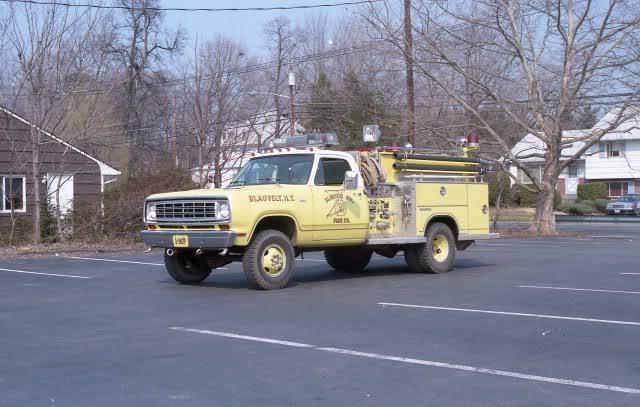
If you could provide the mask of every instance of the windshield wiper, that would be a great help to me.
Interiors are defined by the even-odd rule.
[[[258,178],[258,180],[259,182],[264,181],[271,181],[271,183],[275,183],[275,184],[279,185],[280,178],[276,178],[269,177],[265,178]]]
[[[241,186],[245,184],[245,182],[240,180],[235,180],[231,182],[230,182],[228,186],[231,186],[236,185],[236,184]]]

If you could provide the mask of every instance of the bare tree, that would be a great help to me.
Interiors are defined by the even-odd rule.
[[[554,234],[553,196],[560,173],[584,153],[605,134],[633,115],[638,101],[639,84],[637,51],[640,44],[640,12],[632,2],[617,0],[602,2],[567,0],[481,0],[476,2],[454,1],[415,2],[413,6],[414,60],[416,73],[428,79],[454,103],[466,111],[473,120],[473,125],[487,133],[500,148],[505,159],[522,170],[533,181],[532,188],[540,194],[531,231],[541,234]],[[605,95],[609,105],[617,108],[614,120],[577,138],[566,139],[563,134],[571,109],[594,97]],[[545,151],[517,156],[511,152],[509,137],[498,124],[487,120],[483,111],[488,108],[500,110],[522,135],[531,134],[542,142]],[[399,19],[390,2],[379,8],[371,8],[367,18],[378,33],[400,49],[403,44],[398,31]],[[541,178],[534,177],[524,160],[535,156],[545,160]],[[567,158],[562,155],[563,149],[576,142],[584,143],[580,149]]]
[[[243,114],[247,114],[244,108],[250,102],[248,98],[251,89],[256,85],[254,72],[245,68],[253,63],[244,48],[238,43],[226,37],[219,37],[196,48],[194,57],[183,76],[193,78],[184,82],[184,100],[186,116],[189,122],[185,127],[191,132],[195,144],[198,173],[198,182],[201,187],[208,183],[209,175],[213,177],[214,187],[220,187],[222,183],[222,175],[225,164],[230,158],[229,151],[241,147],[247,143],[236,139],[237,132],[231,131],[244,121]],[[256,113],[249,112],[250,117]]]
[[[268,22],[264,27],[265,40],[270,60],[274,62],[274,68],[268,72],[269,77],[268,80],[269,86],[267,91],[272,94],[276,121],[275,134],[277,138],[282,132],[284,127],[281,122],[281,118],[284,111],[281,100],[279,95],[286,89],[288,74],[286,70],[289,62],[288,68],[292,69],[290,64],[295,55],[297,42],[295,31],[291,26],[290,20],[284,17],[276,17]]]
[[[141,163],[137,154],[142,143],[140,129],[144,123],[144,106],[141,102],[143,96],[148,89],[149,76],[155,74],[162,65],[165,59],[180,50],[185,35],[182,29],[172,31],[164,30],[162,26],[164,15],[159,8],[159,0],[117,0],[118,5],[125,7],[123,15],[114,18],[112,34],[105,40],[105,46],[110,53],[116,56],[125,72],[124,81],[123,130],[132,149],[129,153],[128,172],[135,172]]]
[[[36,6],[23,4],[18,6],[10,5],[11,23],[7,36],[10,50],[8,60],[14,85],[11,91],[16,92],[16,107],[23,111],[24,115],[31,124],[29,145],[31,186],[33,198],[33,242],[36,246],[41,242],[40,230],[41,222],[40,209],[43,197],[48,200],[47,194],[42,192],[41,167],[43,158],[53,153],[48,150],[54,143],[42,134],[45,129],[63,131],[76,111],[78,95],[95,92],[99,77],[104,72],[96,61],[88,57],[96,45],[96,36],[104,22],[102,12],[88,9],[74,9],[58,5]],[[59,170],[64,173],[64,163]],[[64,162],[65,150],[60,161]],[[60,203],[58,198],[57,205],[59,211]],[[58,211],[58,222],[61,217]]]

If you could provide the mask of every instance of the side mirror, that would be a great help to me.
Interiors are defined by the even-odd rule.
[[[348,190],[353,190],[357,189],[358,185],[358,180],[359,174],[355,171],[346,171],[345,174],[345,178],[343,184],[345,189]]]

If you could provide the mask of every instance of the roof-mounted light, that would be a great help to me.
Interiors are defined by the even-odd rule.
[[[310,134],[306,135],[290,136],[274,139],[273,142],[274,147],[285,148],[289,147],[293,148],[314,146],[323,147],[338,145],[338,139],[336,133],[319,133],[317,134]]]

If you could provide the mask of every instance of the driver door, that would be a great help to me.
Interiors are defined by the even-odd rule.
[[[344,186],[345,172],[354,170],[346,159],[335,157],[320,157],[314,180],[313,194],[314,210],[314,223],[313,240],[331,243],[345,242],[356,244],[365,243],[369,226],[368,209],[368,201],[360,180],[357,190],[347,190]]]

